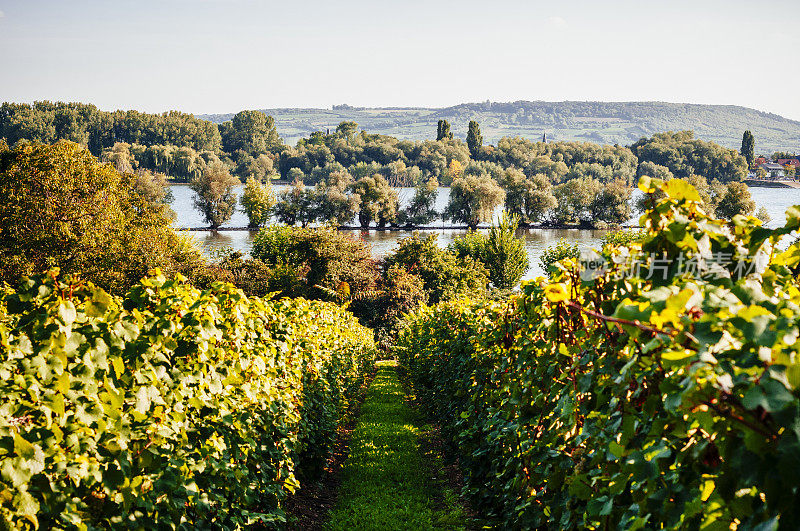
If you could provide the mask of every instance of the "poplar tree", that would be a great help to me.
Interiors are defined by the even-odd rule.
[[[446,120],[439,120],[437,130],[437,141],[451,139],[454,137],[451,131],[449,122]]]
[[[477,160],[483,141],[482,134],[481,136],[479,125],[476,121],[470,121],[468,126],[467,143],[470,153],[472,158]]]
[[[752,165],[754,160],[754,143],[755,145],[754,137],[750,131],[746,130],[743,135],[742,144],[740,152],[742,156],[746,159],[748,165]]]

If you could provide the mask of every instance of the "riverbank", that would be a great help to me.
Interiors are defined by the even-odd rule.
[[[785,188],[800,189],[800,182],[796,181],[777,181],[753,179],[745,179],[745,184],[750,187],[771,188]]]
[[[404,226],[400,227],[396,226],[382,227],[372,226],[368,227],[352,226],[340,226],[336,229],[342,231],[381,232],[402,232],[425,231],[468,231],[470,227],[463,225],[439,225],[437,226]],[[521,225],[518,227],[525,230],[529,229],[534,230],[604,230],[637,229],[643,228],[639,226],[630,225],[611,227],[601,229],[592,227],[565,224],[561,225]],[[177,228],[176,231],[203,232],[259,231],[261,228],[237,227],[221,227],[214,229],[207,227],[200,227],[196,228]],[[476,229],[488,229],[491,225],[479,225]]]

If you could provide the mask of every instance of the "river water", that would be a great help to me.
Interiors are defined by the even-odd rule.
[[[524,240],[529,257],[530,267],[524,278],[533,278],[543,274],[538,262],[542,251],[562,238],[578,244],[580,248],[597,247],[605,231],[569,229],[520,229],[519,234]],[[784,223],[786,208],[800,203],[800,189],[751,187],[750,191],[758,207],[765,206],[772,219],[767,226],[778,227]],[[255,232],[243,230],[214,232],[198,230],[185,231],[191,235],[202,249],[209,251],[226,248],[249,252]],[[174,227],[182,229],[200,228],[205,225],[201,216],[193,205],[193,193],[187,185],[171,185],[174,201],[171,206],[177,215]],[[353,236],[361,238],[370,245],[374,256],[381,257],[392,251],[400,239],[410,236],[413,231],[353,231]],[[424,234],[436,234],[439,245],[446,246],[465,231],[461,230],[445,229],[442,220],[430,224],[444,228],[433,230],[425,230]],[[247,216],[238,208],[233,217],[223,228],[247,226]],[[449,188],[440,188],[436,204],[437,211],[442,211],[447,203]],[[413,194],[413,189],[404,188],[399,190],[401,207],[409,202]],[[287,185],[275,185],[276,194],[286,189]],[[634,225],[638,224],[638,213],[629,222]],[[236,194],[241,195],[241,185]]]

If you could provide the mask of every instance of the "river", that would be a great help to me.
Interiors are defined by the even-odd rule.
[[[524,240],[530,263],[530,267],[524,278],[533,278],[543,274],[538,262],[542,251],[562,238],[578,244],[580,248],[597,247],[605,231],[569,229],[520,229],[519,234]],[[767,226],[774,227],[781,226],[785,220],[784,214],[787,208],[800,203],[800,189],[751,187],[750,191],[758,207],[765,206],[772,219]],[[249,252],[255,232],[247,231],[191,231],[187,231],[206,252],[227,247],[245,252]],[[184,229],[205,226],[201,215],[193,206],[193,193],[187,185],[171,185],[174,200],[171,206],[177,215],[174,227]],[[410,236],[413,231],[353,231],[354,236],[360,237],[370,245],[374,256],[381,257],[392,251],[400,239]],[[436,234],[439,245],[446,246],[465,230],[441,229],[425,231],[425,234]],[[223,228],[247,226],[247,216],[238,208],[233,217]],[[440,188],[436,204],[437,211],[443,210],[447,202],[449,189]],[[407,204],[413,194],[413,188],[404,188],[399,190],[401,206]],[[276,194],[286,189],[287,185],[275,185]],[[638,213],[629,223],[636,224]],[[443,222],[439,221],[431,224],[443,226]],[[236,194],[241,195],[241,185]]]

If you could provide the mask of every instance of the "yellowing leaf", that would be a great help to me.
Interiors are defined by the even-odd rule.
[[[545,287],[545,295],[549,302],[563,302],[569,300],[569,296],[566,288],[564,284],[558,283],[560,284],[552,284]]]
[[[112,358],[112,364],[117,377],[117,378],[121,378],[124,373],[124,363],[121,357],[117,356]]]
[[[16,454],[25,459],[32,459],[34,456],[35,450],[33,445],[22,437],[19,433],[14,435],[14,450]]]
[[[681,199],[696,201],[702,201],[696,189],[686,181],[679,179],[673,179],[662,185],[662,190],[671,198],[680,200]]]
[[[703,502],[707,501],[709,499],[715,488],[715,483],[711,480],[707,480],[704,484],[701,494],[701,498]]]
[[[669,351],[662,353],[662,359],[669,361],[677,361],[692,357],[695,353],[689,350],[681,350],[679,351]]]

